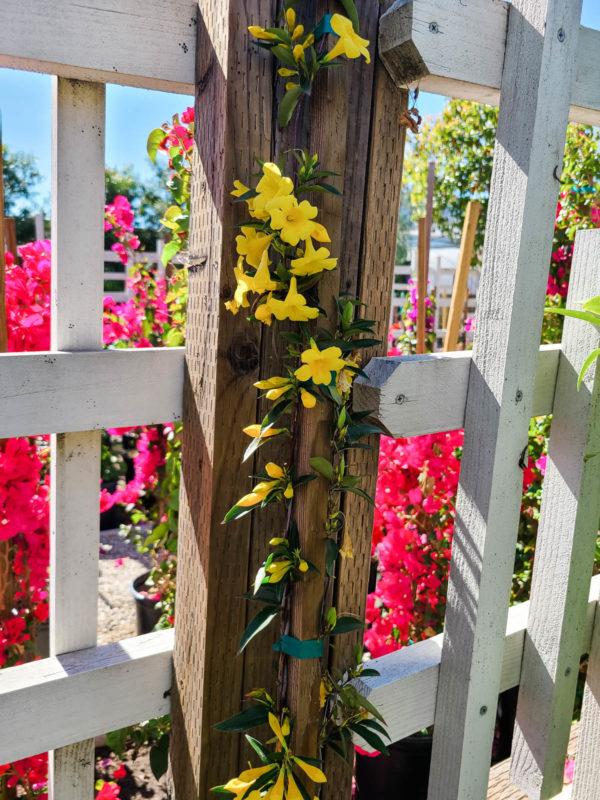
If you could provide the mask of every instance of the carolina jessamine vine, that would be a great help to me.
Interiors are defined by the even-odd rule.
[[[298,165],[294,178],[283,175],[283,155],[278,164],[256,159],[260,167],[254,189],[236,179],[232,195],[247,207],[249,217],[236,237],[238,260],[234,270],[236,285],[233,297],[224,304],[232,314],[244,313],[249,323],[277,326],[280,321],[297,323],[278,333],[287,342],[286,372],[254,383],[272,405],[262,421],[248,424],[243,430],[250,439],[243,461],[274,439],[288,439],[289,453],[287,463],[266,462],[265,472],[254,475],[255,485],[226,513],[225,523],[275,502],[284,503],[287,512],[284,530],[271,531],[270,552],[256,576],[249,598],[263,605],[242,634],[239,652],[275,619],[281,623],[281,638],[275,647],[287,657],[321,657],[325,638],[362,628],[361,621],[327,606],[328,588],[338,557],[352,557],[352,544],[340,505],[340,496],[347,491],[373,501],[359,486],[360,476],[349,473],[345,456],[351,448],[369,448],[357,440],[378,430],[364,421],[369,412],[354,413],[351,409],[352,382],[361,373],[361,350],[380,342],[373,338],[373,321],[355,317],[361,301],[348,295],[336,298],[337,320],[328,320],[329,330],[318,323],[326,315],[319,303],[319,283],[325,272],[336,269],[338,260],[325,245],[332,240],[318,219],[319,209],[301,195],[308,192],[340,193],[326,181],[333,173],[321,168],[317,156],[293,149]],[[325,783],[320,760],[294,754],[290,745],[295,716],[288,706],[286,686],[279,673],[276,698],[262,688],[250,692],[251,705],[216,728],[241,733],[267,723],[274,737],[263,743],[245,734],[262,765],[248,770],[212,790],[225,796],[253,800],[311,800],[304,782]],[[368,41],[358,36],[358,18],[352,0],[344,0],[348,17],[328,14],[307,34],[290,6],[285,10],[281,28],[249,27],[250,33],[284,65],[278,73],[289,80],[280,109],[279,125],[287,125],[303,96],[309,96],[315,75],[341,55],[369,58]],[[302,642],[289,635],[290,599],[295,585],[318,568],[303,556],[293,511],[296,489],[320,475],[328,481],[328,500],[323,512],[323,537],[327,560],[318,639]],[[327,746],[350,761],[353,734],[357,734],[378,750],[387,751],[382,737],[387,736],[380,713],[354,688],[353,679],[375,673],[361,664],[361,646],[356,647],[354,664],[343,671],[323,671],[320,690],[321,718],[318,735],[319,753]],[[330,456],[310,458],[311,474],[298,474],[294,459],[299,435],[298,416],[301,405],[310,412],[319,402],[331,405]],[[330,52],[323,52],[328,33],[338,37]]]

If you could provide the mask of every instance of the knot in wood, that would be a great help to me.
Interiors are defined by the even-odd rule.
[[[257,368],[259,360],[259,354],[257,344],[240,336],[235,338],[232,342],[229,349],[229,359],[235,373],[239,375],[244,375],[252,372]]]

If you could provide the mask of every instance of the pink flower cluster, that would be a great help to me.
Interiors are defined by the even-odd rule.
[[[103,340],[105,345],[127,347],[150,347],[162,342],[162,335],[165,325],[168,321],[168,308],[167,304],[168,288],[167,281],[162,277],[156,277],[153,281],[148,280],[148,271],[138,267],[127,279],[127,286],[133,293],[131,299],[124,303],[116,303],[112,297],[104,297]]]
[[[9,764],[0,765],[0,776],[7,775],[6,784],[8,788],[21,787],[26,793],[26,798],[36,798],[36,800],[47,800],[47,767],[48,763],[47,752],[17,761]]]
[[[129,259],[129,253],[139,248],[140,244],[139,238],[133,234],[133,229],[134,215],[128,199],[121,195],[117,195],[112,203],[105,206],[105,232],[112,230],[119,241],[112,245],[111,249],[118,254],[123,264],[127,266]]]
[[[193,136],[193,132],[194,110],[192,107],[187,107],[185,111],[179,117],[181,124],[177,121],[177,115],[172,125],[165,124],[163,127],[165,130],[165,137],[159,146],[159,150],[168,153],[171,148],[183,148],[186,152],[190,152],[194,146]],[[170,162],[168,166],[173,166]],[[187,125],[192,127],[183,127]]]
[[[50,300],[51,254],[50,242],[46,239],[19,247],[19,253],[22,263],[16,263],[12,253],[6,253],[6,302],[9,352],[49,350],[50,346]]]

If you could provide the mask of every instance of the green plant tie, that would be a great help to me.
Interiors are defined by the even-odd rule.
[[[284,634],[279,641],[274,644],[273,649],[284,653],[292,657],[299,659],[303,659],[320,658],[323,653],[323,639],[314,639],[302,641],[294,637]]]

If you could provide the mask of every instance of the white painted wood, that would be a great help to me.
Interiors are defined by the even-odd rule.
[[[443,640],[443,634],[431,638],[373,660],[368,663],[380,672],[380,677],[369,677],[357,682],[357,687],[379,710],[385,718],[388,732],[392,741],[397,741],[433,724],[434,720],[440,660]],[[529,609],[529,602],[513,606],[509,610],[501,662],[500,692],[518,685]],[[593,577],[589,585],[587,609],[583,634],[581,655],[587,651],[590,645],[600,582],[600,575]],[[361,747],[370,748],[362,743]]]
[[[379,53],[393,80],[402,87],[417,82],[421,90],[490,104],[498,106],[504,59],[509,4],[503,0],[398,0],[380,20]],[[600,125],[600,91],[597,80],[600,68],[600,32],[580,26],[574,30],[578,40],[575,58],[575,74],[571,99],[570,120],[595,125]]]
[[[4,763],[71,744],[151,718],[170,713],[169,691],[172,677],[173,628],[114,643],[53,657],[0,671],[0,717],[4,723],[0,727],[0,760]],[[91,792],[93,782],[88,782],[78,796],[79,800]]]
[[[78,796],[83,797],[89,796],[89,783],[87,779],[90,769],[93,769],[95,761],[95,739],[86,739],[70,746],[58,749],[54,753],[53,758],[49,760],[48,781],[53,788],[55,798]]]
[[[197,3],[193,0],[176,0],[168,5],[168,14],[161,0],[97,0],[90,2],[71,0],[20,0],[16,3],[3,3],[0,31],[0,66],[53,74],[68,78],[100,82],[122,84],[166,91],[193,94],[195,60]]]
[[[588,370],[577,392],[577,376],[589,353],[600,346],[600,330],[589,323],[566,318],[564,327],[543,493],[532,583],[528,633],[525,646],[510,778],[534,800],[546,800],[561,791],[577,679],[587,595],[585,578],[592,574],[600,508],[600,457],[583,460],[586,453],[600,453],[600,377],[595,381],[595,367]],[[577,232],[566,307],[575,308],[583,300],[600,294],[600,229]]]
[[[464,428],[468,384],[472,352],[463,352],[380,358],[374,358],[364,367],[369,379],[357,378],[354,385],[353,406],[355,410],[373,410],[372,418],[392,437],[405,437]],[[552,413],[553,399],[561,345],[547,345],[540,347],[531,415],[535,416]]]
[[[51,344],[53,349],[89,350],[102,348],[103,253],[105,85],[54,77],[53,82],[52,179],[52,247]],[[50,653],[55,655],[95,645],[97,633],[97,602],[99,527],[100,430],[53,435],[51,443],[50,566]],[[81,746],[59,752],[55,764],[50,753],[50,772],[56,780],[56,787],[49,781],[49,800],[80,800],[93,797],[93,766],[80,758]]]
[[[184,348],[137,348],[99,351],[20,353],[2,355],[0,359],[0,437],[31,435],[163,423],[181,419],[184,367]]]
[[[478,307],[478,313],[465,416],[465,435],[457,502],[443,647],[435,722],[428,800],[482,800],[486,795],[502,655],[522,491],[522,471],[519,465],[533,408],[534,381],[553,234],[558,184],[552,173],[560,166],[564,146],[581,8],[581,0],[514,0],[510,7],[499,116]]]
[[[600,800],[600,780],[598,756],[600,749],[600,606],[597,604],[583,700],[573,787],[572,800]]]

